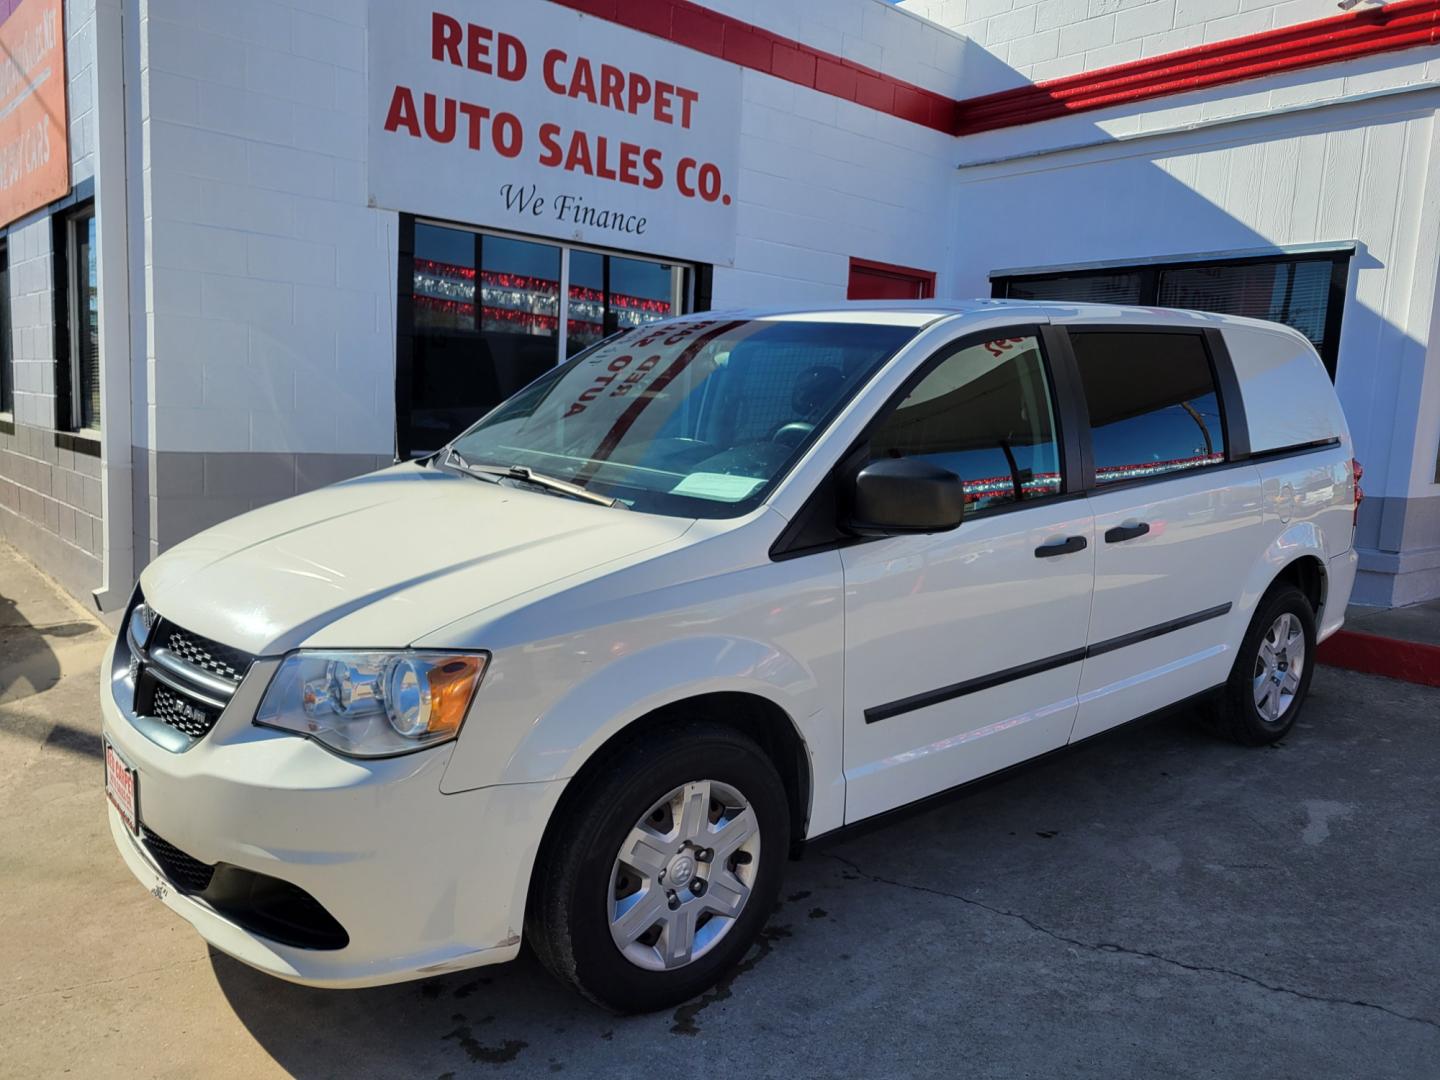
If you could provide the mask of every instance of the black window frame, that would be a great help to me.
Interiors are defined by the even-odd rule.
[[[55,341],[56,375],[55,383],[56,403],[55,427],[58,444],[83,453],[99,454],[99,441],[96,437],[103,425],[103,395],[99,405],[101,415],[94,417],[94,425],[86,425],[82,404],[84,375],[81,355],[76,346],[80,325],[79,305],[85,292],[76,276],[84,269],[78,265],[76,236],[78,223],[96,220],[95,202],[91,198],[52,216],[53,296],[53,322]],[[98,369],[104,363],[97,342],[94,362]]]
[[[1082,482],[1087,493],[1101,494],[1223,469],[1250,459],[1250,447],[1242,395],[1222,332],[1218,329],[1135,323],[1120,326],[1103,323],[1061,323],[1066,339],[1066,363],[1075,378],[1073,406],[1080,424],[1082,447]],[[1074,338],[1085,334],[1167,336],[1187,336],[1198,340],[1208,364],[1220,416],[1224,450],[1224,461],[1124,480],[1099,483],[1093,447],[1093,427],[1073,345]]]
[[[1073,357],[1065,327],[1053,324],[1024,322],[967,333],[939,346],[917,366],[875,412],[803,504],[797,514],[772,544],[769,554],[773,561],[805,556],[885,538],[852,534],[842,527],[847,487],[870,460],[872,435],[930,373],[959,351],[994,340],[1035,336],[1040,344],[1041,369],[1048,385],[1059,457],[1060,491],[1030,499],[1012,501],[965,513],[966,522],[1084,498],[1087,494],[1084,471],[1088,452],[1088,427]]]
[[[1079,459],[1079,446],[1067,455],[1067,432],[1078,436],[1076,417],[1065,415],[1054,372],[1057,365],[1052,360],[1045,325],[1027,325],[986,330],[960,338],[939,348],[918,367],[867,423],[863,438],[850,453],[862,455],[851,470],[857,471],[876,459],[871,445],[876,433],[904,404],[911,394],[934,372],[962,351],[991,342],[1012,339],[1035,338],[1042,372],[1049,401],[1054,431],[1060,487],[1057,492],[997,504],[964,512],[967,521],[1056,501],[1072,492],[1072,481],[1077,484],[1083,479],[1081,474],[1072,474],[1066,463]]]
[[[1170,271],[1239,267],[1270,264],[1329,263],[1331,268],[1323,334],[1317,350],[1333,383],[1337,372],[1341,332],[1348,287],[1350,261],[1355,254],[1352,246],[1321,251],[1276,253],[1214,257],[1201,256],[1133,264],[1118,263],[1019,273],[991,273],[992,299],[1009,299],[1012,285],[1059,279],[1097,277],[1118,274],[1137,274],[1140,279],[1140,295],[1133,305],[1159,307],[1162,275]]]
[[[688,303],[679,315],[692,315],[712,309],[713,267],[690,260],[579,244],[552,237],[525,234],[409,213],[400,213],[397,242],[395,376],[394,393],[395,401],[394,460],[405,462],[433,452],[437,447],[417,449],[411,422],[415,339],[421,333],[415,325],[414,278],[417,223],[474,233],[477,290],[482,263],[482,237],[489,235],[550,245],[562,249],[591,251],[604,256],[605,336],[613,334],[609,286],[610,256],[662,263],[683,267],[686,275],[684,293]],[[568,312],[567,297],[560,297],[559,318],[563,327]],[[565,364],[582,350],[565,357],[559,354],[557,333],[557,366]],[[480,334],[480,313],[477,293],[476,335]]]
[[[1118,327],[1110,322],[1076,322],[1018,324],[969,333],[942,345],[925,358],[875,413],[802,505],[800,510],[773,543],[768,554],[773,561],[818,554],[885,538],[852,534],[842,527],[847,487],[868,460],[871,433],[926,376],[955,351],[1001,337],[1034,336],[1040,337],[1042,366],[1049,382],[1060,453],[1062,489],[1057,493],[965,513],[965,521],[1012,513],[1146,485],[1160,484],[1242,466],[1253,459],[1243,395],[1222,330],[1215,327],[1200,328],[1139,322]],[[1098,333],[1170,333],[1200,336],[1210,365],[1225,438],[1225,462],[1097,485],[1089,411],[1071,341],[1072,335],[1088,329]],[[1305,452],[1322,444],[1286,448],[1263,456]]]
[[[14,434],[14,360],[12,306],[10,296],[9,236],[0,236],[0,433]]]

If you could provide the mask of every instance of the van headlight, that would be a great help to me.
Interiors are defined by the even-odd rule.
[[[455,738],[487,666],[488,654],[404,650],[395,652],[301,651],[287,656],[272,679],[255,717],[256,724],[306,735],[342,754],[357,757],[382,757],[408,753]]]

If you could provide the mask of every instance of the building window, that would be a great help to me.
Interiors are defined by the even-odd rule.
[[[13,347],[10,296],[10,276],[8,262],[8,244],[0,241],[0,414],[13,415],[14,409],[14,386]]]
[[[871,458],[920,457],[961,477],[968,508],[977,511],[1061,492],[1059,451],[1049,389],[1037,337],[1028,336],[993,340],[957,350],[931,370],[879,426],[871,438]]]
[[[614,332],[692,310],[696,275],[693,267],[637,256],[616,254],[408,218],[402,220],[396,400],[398,452],[403,459],[431,452],[455,437],[489,411],[565,359]]]
[[[59,374],[57,381],[57,427],[68,431],[99,432],[101,425],[100,369],[96,224],[93,203],[55,219],[56,309],[56,345]]]
[[[1337,361],[1350,251],[1317,253],[1076,270],[1041,274],[993,275],[991,292],[998,298],[1071,301],[1185,308],[1275,321],[1291,327],[1306,336],[1317,349],[1333,380]]]
[[[1080,378],[1089,411],[1096,482],[1105,485],[1222,463],[1225,459],[1225,434],[1213,372],[1202,336],[1192,333],[1074,331],[1071,336]]]

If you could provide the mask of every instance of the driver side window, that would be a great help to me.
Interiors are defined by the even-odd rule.
[[[879,426],[870,438],[871,459],[919,457],[957,474],[964,482],[967,510],[972,512],[1059,493],[1062,489],[1054,412],[1039,341],[1035,335],[997,338],[957,350],[932,369]]]

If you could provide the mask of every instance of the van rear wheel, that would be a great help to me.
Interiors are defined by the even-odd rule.
[[[1207,727],[1217,734],[1244,745],[1267,745],[1278,741],[1292,729],[1308,694],[1316,649],[1315,614],[1306,595],[1297,588],[1287,584],[1274,587],[1262,600],[1243,640],[1229,678],[1215,701],[1211,702],[1201,715]]]
[[[751,739],[722,725],[695,722],[653,728],[609,755],[565,802],[550,830],[533,879],[527,934],[538,957],[553,974],[599,1004],[621,1013],[650,1011],[678,1004],[709,988],[750,949],[774,906],[789,842],[789,811],[785,788],[767,756]]]

